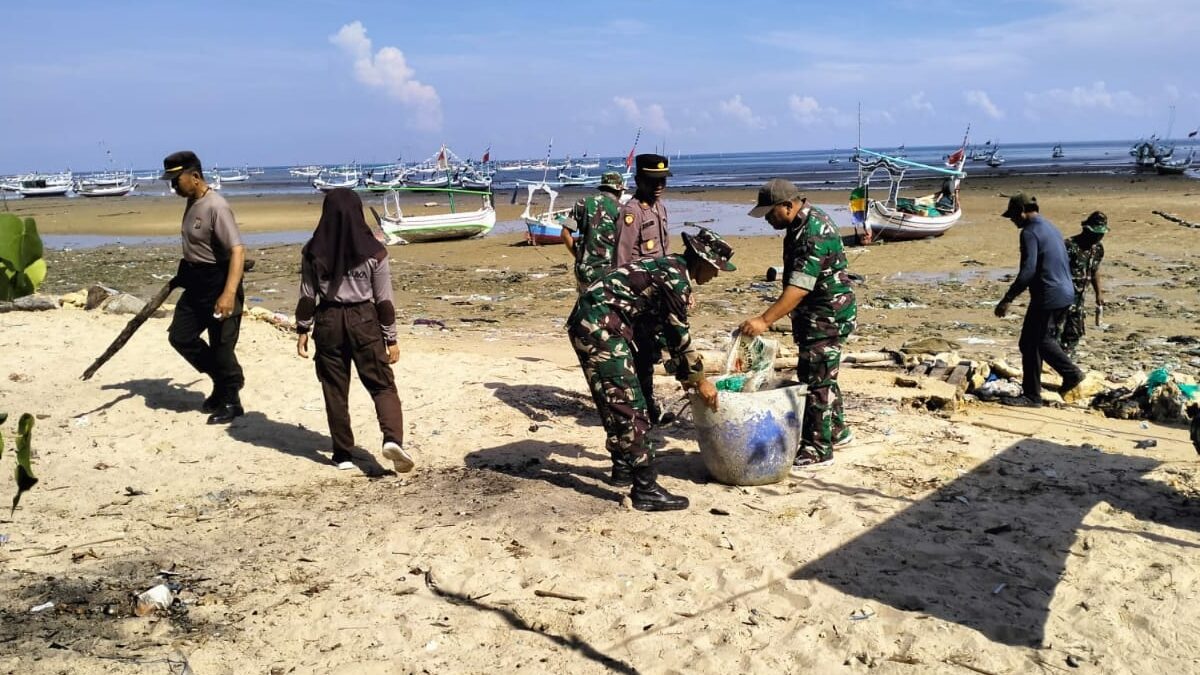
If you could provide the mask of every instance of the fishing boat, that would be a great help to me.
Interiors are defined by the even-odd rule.
[[[74,189],[75,193],[86,197],[108,197],[128,195],[136,186],[136,182],[131,172],[127,174],[97,174],[83,177],[76,182]]]
[[[961,203],[958,198],[958,187],[967,174],[961,170],[966,157],[965,140],[962,148],[947,159],[948,168],[936,167],[859,148],[861,157],[858,161],[858,188],[851,194],[851,209],[855,226],[865,226],[870,241],[896,241],[920,239],[942,235],[962,217]],[[941,190],[934,194],[912,199],[898,196],[906,172],[911,169],[928,171],[945,177]],[[875,172],[882,169],[889,175],[889,186],[886,199],[871,199],[870,194],[870,181]]]
[[[588,170],[581,168],[575,168],[559,172],[557,176],[558,183],[564,186],[595,186],[599,185],[601,177],[591,175]]]
[[[311,186],[325,193],[340,188],[353,188],[358,186],[361,180],[361,175],[356,165],[352,165],[328,170],[324,170],[311,180]]]
[[[19,181],[16,185],[16,191],[24,197],[50,197],[65,196],[67,192],[71,191],[74,185],[72,173],[68,171],[62,174],[50,175],[33,174],[20,177]]]
[[[1158,161],[1154,166],[1156,172],[1160,175],[1180,175],[1192,167],[1194,148],[1183,158],[1175,160],[1167,159]]]
[[[985,142],[984,146],[975,148],[973,152],[970,155],[969,159],[972,161],[986,161],[992,156],[993,149],[991,148],[992,144],[991,139]]]
[[[1056,144],[1052,149],[1051,159],[1062,159],[1065,155],[1061,144]]]
[[[490,190],[492,186],[493,178],[492,174],[484,170],[480,170],[473,167],[469,167],[464,172],[460,173],[456,182],[459,187],[470,190]]]
[[[521,216],[527,227],[527,242],[532,245],[542,245],[561,244],[565,225],[569,222],[571,209],[555,209],[555,204],[558,194],[549,184],[544,182],[526,184],[527,198],[525,208]],[[545,192],[550,199],[544,209],[535,212],[534,201],[539,192]]]
[[[224,174],[220,173],[219,169],[214,168],[214,175],[219,177],[222,182],[229,183],[235,183],[248,181],[250,174],[248,170],[244,170],[240,171],[236,170],[231,174]]]
[[[322,173],[323,167],[316,165],[310,165],[308,166],[303,166],[293,167],[289,169],[289,175],[296,177],[309,178],[316,178]]]
[[[365,188],[370,192],[385,192],[383,199],[383,215],[374,206],[370,209],[384,235],[384,244],[394,245],[469,238],[486,235],[495,226],[496,218],[490,192],[447,188],[441,189],[400,187],[380,189]],[[413,216],[402,213],[399,194],[408,192],[439,192],[448,195],[450,213]],[[481,208],[469,211],[459,211],[456,202],[456,196],[460,199],[481,198]]]
[[[997,168],[1003,165],[1007,160],[997,152],[993,151],[986,161],[988,167]]]

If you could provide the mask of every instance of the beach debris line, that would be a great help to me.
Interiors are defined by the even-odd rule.
[[[1191,228],[1200,228],[1200,223],[1192,222],[1186,220],[1182,218],[1166,212],[1155,210],[1153,210],[1152,213],[1172,222]]]

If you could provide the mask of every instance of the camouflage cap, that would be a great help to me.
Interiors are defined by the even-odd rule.
[[[607,171],[602,176],[598,188],[604,190],[610,190],[619,194],[625,190],[625,181],[623,175],[615,171]]]
[[[1104,234],[1108,232],[1108,223],[1106,215],[1098,211],[1093,211],[1081,224],[1084,230],[1099,234]]]
[[[685,232],[681,234],[686,247],[705,261],[714,266],[717,270],[728,271],[735,271],[737,267],[729,260],[734,252],[731,246],[713,231],[707,228],[700,227],[695,235]]]
[[[1028,210],[1030,206],[1037,206],[1037,201],[1035,196],[1031,195],[1027,195],[1022,192],[1018,192],[1010,196],[1007,209],[1000,215],[1005,218],[1011,218]]]

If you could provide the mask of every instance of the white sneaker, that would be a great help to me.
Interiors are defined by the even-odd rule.
[[[838,440],[833,443],[833,448],[843,448],[852,444],[855,440],[855,436],[853,430],[847,429],[847,433],[842,439]]]
[[[406,473],[411,471],[414,467],[415,463],[411,456],[405,451],[403,447],[393,441],[388,441],[383,444],[382,453],[385,458],[392,461],[395,473]]]
[[[342,471],[350,470],[354,470],[356,467],[352,461],[347,460],[336,464],[335,466],[337,470]]]

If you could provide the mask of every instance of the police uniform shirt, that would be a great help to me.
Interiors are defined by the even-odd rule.
[[[617,224],[617,236],[614,266],[619,267],[640,259],[662,257],[669,254],[669,235],[667,227],[667,212],[662,200],[656,200],[653,205],[647,205],[639,201],[636,196],[621,206]]]
[[[229,260],[231,250],[242,243],[238,226],[232,210],[225,199],[214,190],[210,188],[204,195],[190,202],[184,213],[181,226],[183,257],[187,262],[212,264]]]

